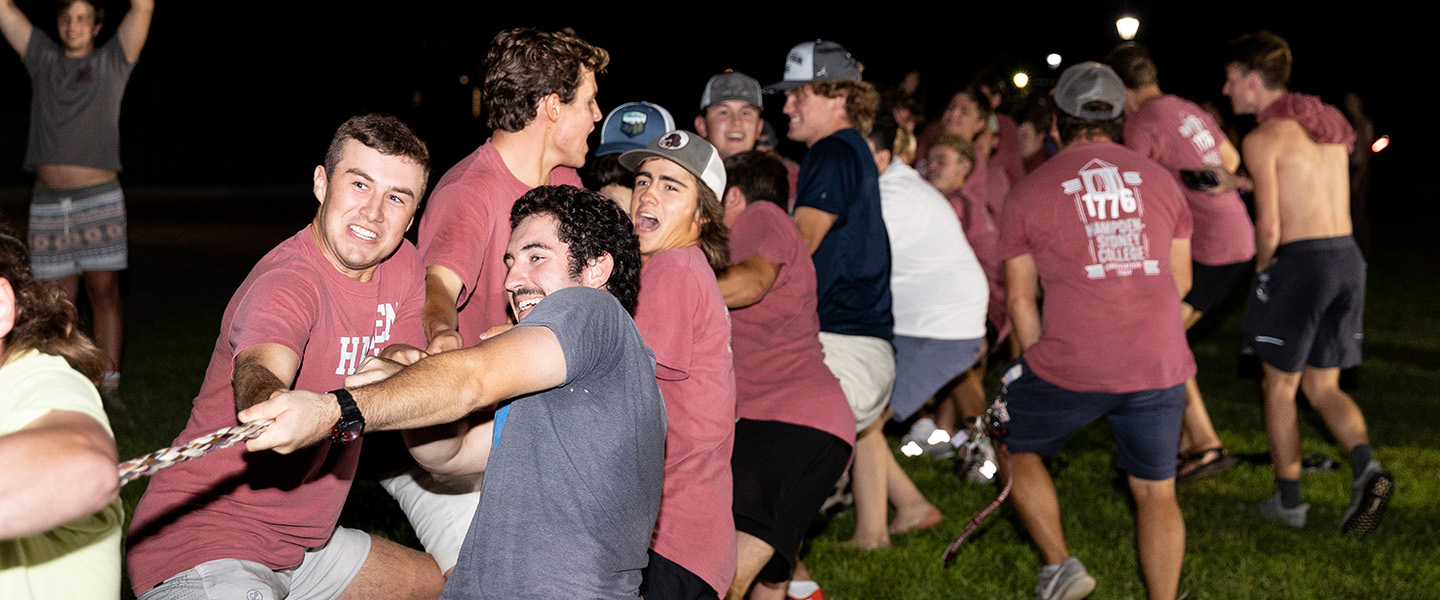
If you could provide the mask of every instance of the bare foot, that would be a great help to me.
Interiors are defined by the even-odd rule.
[[[935,506],[927,504],[923,510],[903,513],[897,510],[897,515],[888,528],[888,532],[892,535],[918,530],[922,531],[935,527],[943,520],[943,515]]]
[[[883,548],[888,548],[892,545],[888,535],[882,538],[862,539],[857,536],[841,543],[843,545],[864,550],[875,550]]]

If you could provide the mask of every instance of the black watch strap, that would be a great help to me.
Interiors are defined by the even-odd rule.
[[[341,417],[332,428],[330,439],[334,443],[345,444],[354,441],[363,435],[365,426],[364,418],[353,397],[346,389],[342,388],[329,392],[336,397],[341,410]]]

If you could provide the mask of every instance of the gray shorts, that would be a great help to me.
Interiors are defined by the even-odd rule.
[[[323,600],[337,599],[361,569],[369,553],[372,538],[365,532],[337,526],[329,541],[322,547],[307,551],[300,566],[286,571],[274,571],[256,562],[234,559],[222,559],[206,562],[170,578],[139,596],[139,600]]]
[[[32,271],[39,280],[56,279],[89,271],[117,271],[127,268],[128,257],[126,215],[123,194],[118,179],[77,189],[57,190],[38,184],[33,187],[29,219],[29,238]]]
[[[911,337],[896,335],[893,340],[895,350],[896,378],[889,406],[896,411],[895,422],[904,422],[918,411],[946,384],[968,370],[977,363],[984,347],[985,339],[949,340]]]

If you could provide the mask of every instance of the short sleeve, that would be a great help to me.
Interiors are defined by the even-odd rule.
[[[602,369],[608,369],[619,354],[616,350],[623,342],[625,327],[630,318],[623,308],[609,291],[579,286],[559,290],[547,295],[516,327],[545,327],[555,334],[565,356],[566,364],[566,384]]]
[[[241,299],[228,333],[231,344],[232,357],[253,346],[272,343],[283,345],[299,356],[304,356],[305,347],[316,322],[320,303],[315,284],[294,270],[278,269],[262,274]]]
[[[478,285],[489,237],[497,234],[491,225],[488,205],[470,191],[467,186],[457,183],[438,188],[432,193],[422,219],[418,238],[423,266],[442,266],[454,272],[465,286],[457,298],[457,306],[465,304],[475,292]],[[508,238],[508,221],[506,233]]]
[[[699,304],[699,287],[694,275],[683,263],[683,251],[671,250],[654,255],[641,273],[641,284],[635,311],[635,322],[645,343],[654,352],[657,364],[657,378],[664,380],[682,380],[688,378],[693,358],[694,344],[695,313]]]
[[[43,66],[54,60],[60,53],[58,44],[47,34],[38,27],[33,27],[23,62],[29,74],[34,78]]]
[[[802,164],[797,185],[796,207],[807,207],[817,209],[833,215],[844,215],[848,213],[846,203],[857,196],[851,188],[860,166],[855,163],[855,154],[849,151],[844,142],[832,136],[817,143],[806,156]]]
[[[81,413],[94,418],[109,431],[110,427],[98,395],[93,385],[62,358],[30,351],[11,358],[3,372],[3,381],[0,385],[0,422],[0,435],[7,435],[21,429],[51,410],[60,410]]]

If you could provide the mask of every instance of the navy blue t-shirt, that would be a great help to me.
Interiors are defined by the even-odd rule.
[[[816,274],[818,309],[821,331],[849,335],[867,336],[890,340],[893,333],[892,299],[890,289],[890,248],[881,208],[878,170],[863,136],[855,129],[847,127],[815,143],[802,161],[797,184],[796,207],[810,207],[837,216],[835,222],[813,255]]]

